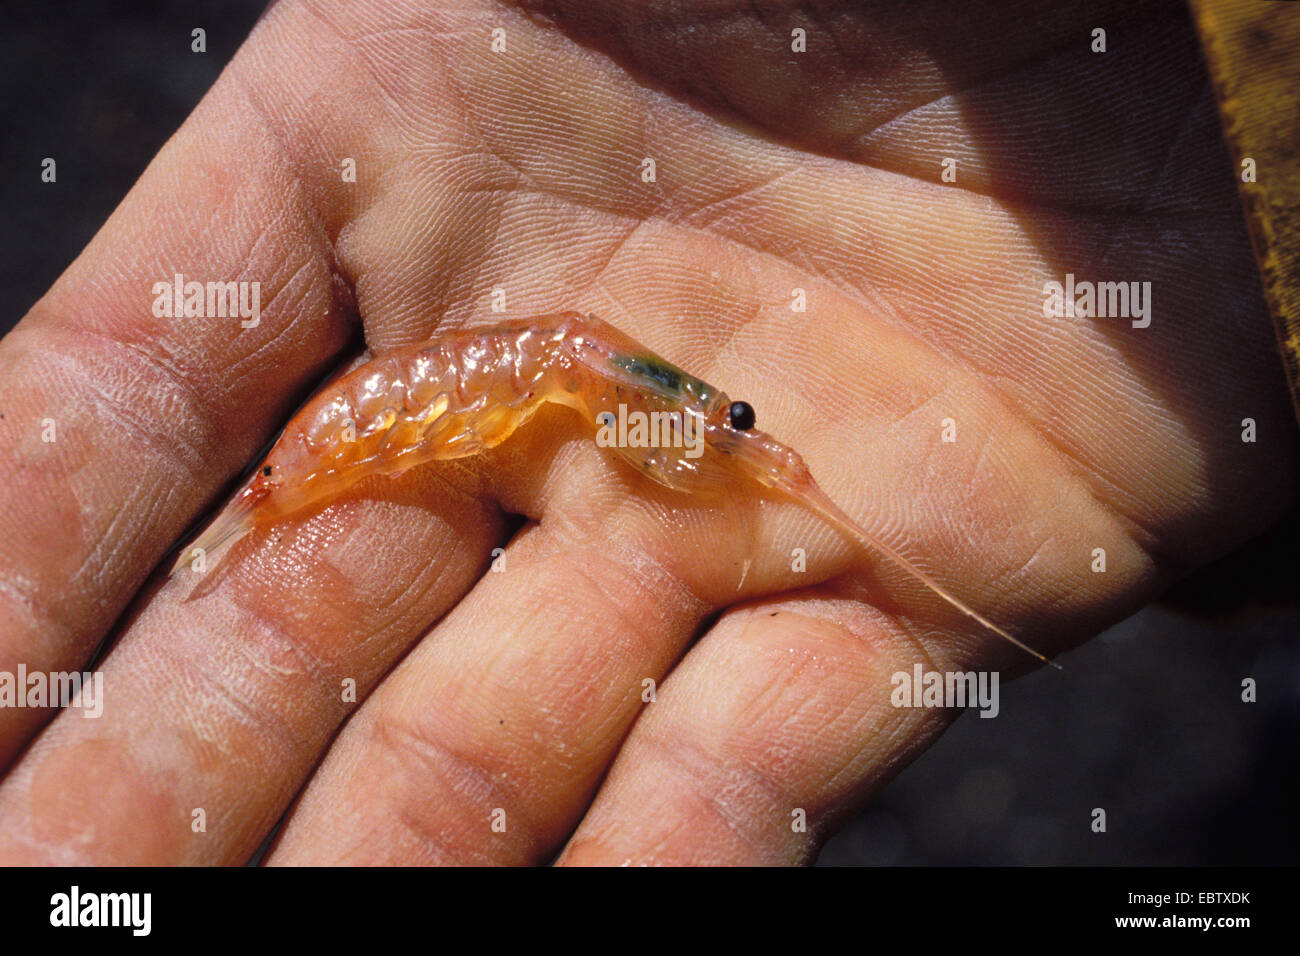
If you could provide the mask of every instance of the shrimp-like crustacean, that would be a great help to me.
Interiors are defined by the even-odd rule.
[[[669,363],[596,316],[568,312],[450,333],[428,343],[394,350],[343,375],[312,398],[290,422],[261,465],[237,493],[232,503],[191,546],[209,554],[247,532],[328,502],[365,477],[376,474],[396,475],[416,465],[471,456],[500,444],[547,403],[569,406],[594,423],[617,413],[675,413],[679,422],[691,415],[704,443],[697,453],[659,443],[638,448],[616,443],[610,448],[655,481],[678,491],[698,491],[747,479],[801,503],[865,549],[883,554],[965,615],[1046,663],[1053,663],[975,611],[902,556],[848,517],[817,485],[799,454],[754,427],[754,409]],[[187,548],[172,572],[189,560]]]

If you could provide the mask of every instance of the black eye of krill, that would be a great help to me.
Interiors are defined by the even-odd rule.
[[[729,418],[731,427],[737,430],[749,430],[755,426],[755,411],[747,402],[733,402],[729,409]]]

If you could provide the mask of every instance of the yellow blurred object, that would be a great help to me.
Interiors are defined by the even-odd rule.
[[[1205,53],[1229,147],[1235,159],[1238,184],[1245,205],[1265,293],[1275,323],[1295,410],[1300,420],[1300,3],[1272,2],[1265,0],[1189,0]]]

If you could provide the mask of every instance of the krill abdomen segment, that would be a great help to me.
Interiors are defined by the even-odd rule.
[[[298,446],[298,483],[305,487],[320,487],[323,479],[345,477],[350,481],[370,473],[393,473],[427,461],[461,457],[501,442],[533,412],[553,375],[562,337],[560,331],[523,327],[450,335],[431,345],[398,350],[349,372],[315,398],[298,418],[297,434],[286,434],[276,448]]]

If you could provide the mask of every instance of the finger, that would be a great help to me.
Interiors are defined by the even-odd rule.
[[[0,860],[13,864],[159,865],[245,862],[266,837],[322,754],[337,726],[418,636],[468,588],[485,566],[502,527],[493,509],[426,472],[369,483],[356,498],[301,521],[286,521],[235,546],[202,576],[183,569],[143,605],[101,667],[97,708],[68,708],[39,736],[0,786]],[[198,582],[215,573],[220,581],[201,598],[192,598]]]
[[[0,671],[58,672],[78,668],[176,537],[269,436],[314,377],[332,362],[350,334],[350,295],[335,275],[331,238],[318,224],[270,132],[250,122],[235,81],[227,75],[162,151],[89,246],[0,346],[0,541]],[[183,283],[234,283],[249,313],[177,314],[173,294],[178,275]],[[31,706],[0,709],[0,767],[50,711]]]
[[[573,511],[574,501],[549,503],[545,518],[513,541],[492,571],[403,661],[344,728],[289,819],[270,861],[279,864],[534,863],[553,853],[580,814],[639,707],[643,680],[664,674],[712,604],[692,591],[669,561],[673,550],[660,522],[632,500],[625,509],[613,505],[596,475],[569,484],[572,498],[586,497],[586,507]],[[606,542],[593,554],[591,541]]]
[[[861,601],[826,588],[732,610],[694,646],[641,716],[559,862],[568,865],[677,864],[751,865],[811,862],[823,841],[864,801],[934,740],[955,714],[954,710],[893,707],[891,675],[912,673],[917,662],[925,672],[954,670],[953,665],[930,655],[893,620]]]

